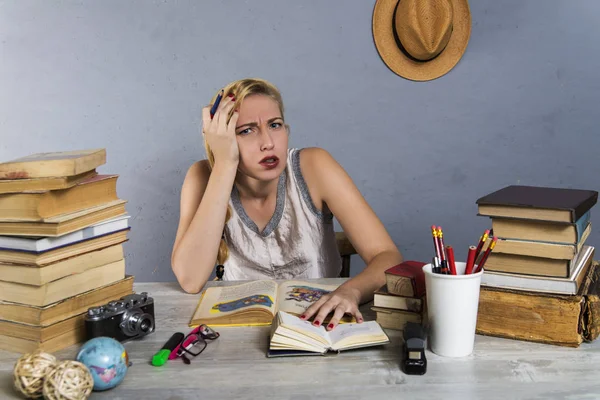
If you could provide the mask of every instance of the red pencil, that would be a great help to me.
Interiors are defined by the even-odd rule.
[[[482,249],[482,248],[489,236],[490,231],[488,228],[480,238],[480,240],[476,249],[475,257],[475,261],[478,258]]]
[[[469,246],[469,247],[466,266],[465,271],[465,275],[470,274],[471,274],[474,266],[476,247],[474,246]]]
[[[492,240],[492,241],[483,255],[478,265],[476,270],[473,272],[475,273],[479,272],[483,267],[489,255],[495,246],[498,239],[495,235]]]
[[[457,275],[456,269],[455,262],[454,254],[452,246],[448,245],[447,247],[446,245],[446,251],[448,259],[448,262],[450,270],[451,275]]]

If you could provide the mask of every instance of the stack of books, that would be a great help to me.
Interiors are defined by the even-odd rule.
[[[125,263],[123,245],[128,239],[129,223],[124,201],[117,196],[116,186],[118,175],[101,175],[95,170],[106,162],[105,148],[79,151],[40,153],[0,164],[0,349],[21,352],[29,352],[39,348],[49,353],[85,341],[85,315],[89,307],[101,305],[133,293],[133,276],[125,276]]]
[[[410,322],[423,323],[426,319],[426,314],[427,306],[426,302],[425,279],[422,267],[426,264],[416,261],[406,261],[385,271],[386,279],[386,284],[379,289],[374,294],[373,307],[370,308],[376,312],[376,320],[383,328],[390,329],[403,330],[406,323]]]
[[[594,261],[595,247],[586,243],[591,230],[591,210],[597,201],[598,191],[587,190],[512,185],[489,194],[477,200],[478,215],[491,218],[492,233],[498,240],[484,267],[478,317],[478,333],[573,346],[577,346],[586,339],[582,323],[586,309],[583,305],[589,301],[596,271]]]

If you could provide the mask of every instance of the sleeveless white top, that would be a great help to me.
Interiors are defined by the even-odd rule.
[[[247,215],[241,203],[237,189],[234,185],[229,203],[232,210],[232,216],[225,226],[224,232],[230,255],[224,264],[223,280],[294,279],[307,279],[327,277],[338,277],[341,270],[341,259],[336,242],[332,212],[325,207],[321,212],[316,208],[311,198],[300,168],[300,149],[289,149],[286,168],[279,177],[275,211],[271,219],[261,233],[253,221]]]

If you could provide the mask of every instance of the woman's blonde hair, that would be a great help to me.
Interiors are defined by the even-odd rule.
[[[256,78],[247,78],[232,82],[223,88],[223,99],[230,94],[234,96],[236,105],[232,109],[227,118],[228,123],[235,109],[238,108],[245,98],[252,95],[264,95],[273,99],[278,104],[282,119],[284,116],[284,108],[282,98],[280,93],[276,86],[265,80]],[[223,265],[228,257],[228,249],[225,240],[225,236],[223,231],[217,257],[217,265]],[[214,165],[214,154],[204,137],[204,145],[211,170]],[[225,225],[231,217],[232,212],[230,206],[228,206],[225,219]],[[213,96],[209,105],[211,108],[216,100],[221,90]]]

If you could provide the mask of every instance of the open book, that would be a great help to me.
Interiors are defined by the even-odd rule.
[[[379,324],[375,320],[361,323],[351,323],[339,325],[330,331],[326,330],[323,325],[315,326],[309,321],[302,320],[294,315],[279,311],[273,321],[271,331],[269,348],[267,352],[268,357],[307,355],[323,355],[330,351],[337,352],[345,350],[380,345],[389,343],[389,339]]]
[[[190,327],[205,324],[213,326],[237,326],[270,325],[278,311],[282,311],[299,316],[313,303],[320,299],[323,295],[335,290],[338,285],[327,285],[301,281],[287,281],[280,284],[272,280],[259,280],[233,286],[208,287],[203,293],[195,311],[189,323]],[[341,322],[353,322],[353,317],[345,316]],[[328,322],[329,317],[321,323]]]

